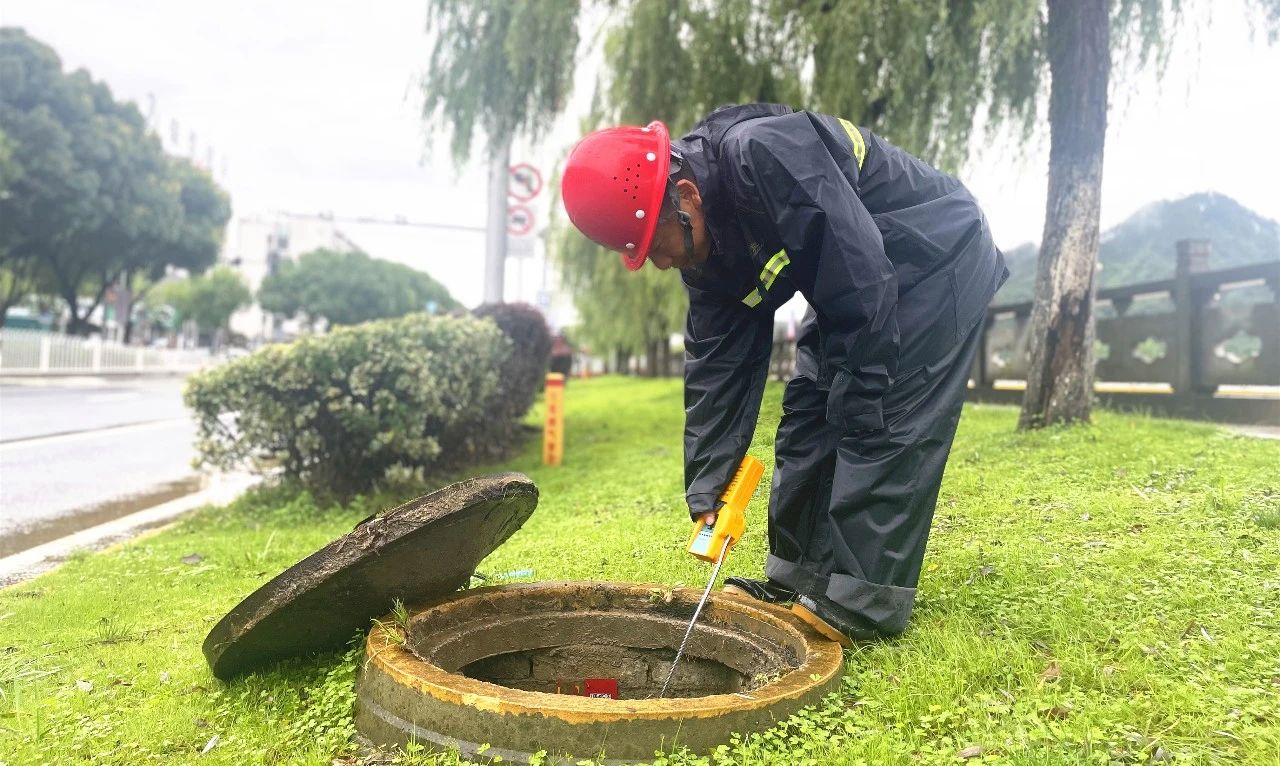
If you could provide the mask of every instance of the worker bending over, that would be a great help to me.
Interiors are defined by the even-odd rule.
[[[793,602],[794,613],[842,644],[903,632],[910,616],[941,479],[958,421],[987,305],[1008,274],[980,208],[962,183],[847,120],[770,104],[718,108],[683,138],[672,141],[664,123],[606,129],[589,134],[574,148],[563,175],[562,196],[570,219],[589,239],[621,253],[625,267],[637,271],[647,260],[660,269],[679,268],[690,299],[685,337],[685,483],[691,517],[714,522],[717,500],[751,442],[767,377],[776,310],[798,291],[810,305],[798,335],[796,373],[785,389],[769,508],[767,579],[727,578],[725,587],[773,603]]]

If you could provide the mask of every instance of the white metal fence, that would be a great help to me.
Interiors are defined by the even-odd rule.
[[[125,374],[178,373],[191,372],[214,361],[206,349],[171,349],[128,346],[98,338],[83,338],[33,330],[6,328],[0,331],[0,374],[11,375]]]

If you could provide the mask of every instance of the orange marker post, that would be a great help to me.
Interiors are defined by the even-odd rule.
[[[546,418],[544,428],[543,460],[545,465],[560,465],[562,460],[564,433],[564,405],[563,401],[565,377],[562,373],[550,373],[546,375],[545,390]]]

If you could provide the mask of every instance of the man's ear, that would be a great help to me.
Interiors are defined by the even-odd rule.
[[[677,191],[681,199],[689,203],[695,209],[700,209],[702,202],[699,189],[695,183],[688,179],[682,179],[676,182]]]

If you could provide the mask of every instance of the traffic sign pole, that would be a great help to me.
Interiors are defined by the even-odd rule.
[[[502,303],[504,298],[504,282],[507,245],[507,231],[509,179],[510,145],[509,140],[494,150],[490,165],[484,288],[484,302],[489,303]]]

